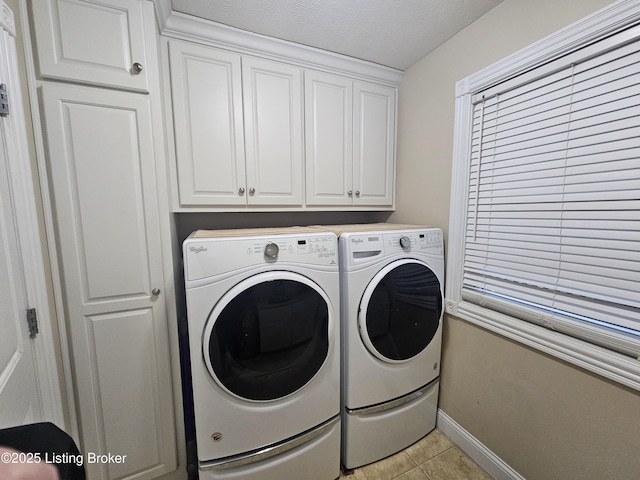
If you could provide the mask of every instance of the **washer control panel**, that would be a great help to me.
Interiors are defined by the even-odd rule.
[[[438,249],[442,249],[443,245],[442,232],[438,229],[432,229],[434,230],[397,233],[393,233],[383,234],[385,246],[387,247],[387,254],[394,250],[400,249],[404,251],[419,250],[419,251],[432,250],[436,253]]]
[[[439,256],[443,254],[443,237],[441,229],[435,228],[397,231],[387,231],[343,234],[340,240],[341,244],[346,248],[344,261],[354,265],[367,263],[383,256],[404,253],[408,254],[412,252]]]

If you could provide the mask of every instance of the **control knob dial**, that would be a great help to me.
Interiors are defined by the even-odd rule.
[[[403,249],[408,249],[411,245],[411,241],[409,237],[407,236],[402,236],[399,241],[400,245]]]
[[[278,255],[279,251],[279,247],[276,243],[270,242],[265,246],[264,253],[265,257],[269,259],[276,259]]]

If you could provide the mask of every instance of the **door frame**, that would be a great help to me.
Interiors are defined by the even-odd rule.
[[[11,114],[16,117],[17,128],[14,134],[17,148],[20,152],[19,156],[7,159],[9,173],[10,193],[15,209],[15,222],[21,258],[19,263],[23,271],[27,304],[37,310],[39,334],[32,340],[37,381],[42,408],[42,421],[49,421],[66,430],[65,410],[61,388],[63,378],[60,371],[55,338],[57,334],[50,306],[46,258],[47,246],[44,241],[44,235],[40,227],[38,215],[38,202],[34,185],[38,180],[37,173],[34,169],[29,147],[25,110],[26,97],[27,91],[31,103],[31,88],[25,89],[24,79],[18,78],[21,88],[21,95],[14,94],[11,103]],[[16,47],[22,44],[27,52],[31,47],[24,42],[25,38],[17,38],[15,20],[11,9],[4,2],[0,0],[3,14],[0,20],[1,27],[15,39]],[[21,32],[28,32],[24,28],[26,8],[22,2],[20,6]],[[25,59],[27,71],[34,68],[28,53]],[[16,50],[15,53],[18,70],[22,59]]]

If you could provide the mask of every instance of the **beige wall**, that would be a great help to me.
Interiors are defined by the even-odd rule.
[[[449,317],[445,319],[440,407],[449,415],[528,480],[577,479],[640,479],[640,394],[455,318]],[[609,4],[608,0],[507,0],[406,71],[399,95],[398,151],[396,211],[389,221],[420,223],[448,228],[454,113],[454,89],[457,81]]]

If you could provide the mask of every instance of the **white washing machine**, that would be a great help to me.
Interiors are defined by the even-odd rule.
[[[327,480],[338,478],[340,471],[340,416],[339,281],[336,234],[297,228],[276,230],[200,231],[191,235],[183,244],[186,295],[199,475],[201,480],[226,479],[260,480],[292,478]]]
[[[444,280],[443,238],[441,229],[387,224],[338,227],[342,291],[342,462],[345,468],[352,469],[381,459],[402,450],[422,438],[435,428],[438,396],[441,348]]]

